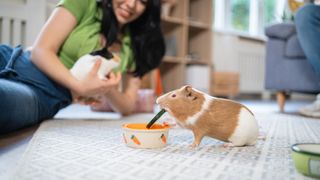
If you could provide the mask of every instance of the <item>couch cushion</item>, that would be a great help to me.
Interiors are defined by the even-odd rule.
[[[274,38],[285,39],[285,40],[287,39],[294,34],[296,34],[296,29],[294,23],[288,22],[284,23],[280,23],[271,25],[265,28],[265,34],[270,38]]]
[[[296,34],[292,36],[288,39],[288,40],[286,44],[285,55],[286,56],[290,58],[305,58],[305,55],[301,47]]]

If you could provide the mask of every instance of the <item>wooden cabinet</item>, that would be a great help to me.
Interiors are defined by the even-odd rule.
[[[210,77],[212,60],[212,14],[212,0],[177,0],[176,4],[172,7],[170,11],[164,10],[168,13],[162,15],[162,28],[165,36],[167,49],[166,54],[160,67],[162,81],[164,92],[167,92],[180,87],[188,82],[187,75],[187,69],[193,66],[206,67],[210,69],[207,78]],[[193,78],[201,81],[203,77],[197,77],[197,74],[192,74]],[[207,83],[208,91],[210,86],[210,78]],[[190,85],[197,86],[192,84]]]

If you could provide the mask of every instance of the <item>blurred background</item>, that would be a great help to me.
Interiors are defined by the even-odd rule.
[[[274,99],[279,89],[266,87],[266,55],[268,38],[265,33],[266,27],[276,24],[287,23],[294,23],[294,14],[298,8],[309,1],[297,0],[162,0],[162,26],[166,41],[166,54],[160,68],[144,77],[143,89],[147,88],[154,89],[158,95],[180,87],[186,83],[212,95],[230,98],[267,100]],[[0,0],[0,43],[15,45],[21,44],[26,47],[31,46],[42,26],[59,0]],[[292,98],[313,99],[315,95],[306,94],[299,91],[292,91],[288,88],[282,90]]]

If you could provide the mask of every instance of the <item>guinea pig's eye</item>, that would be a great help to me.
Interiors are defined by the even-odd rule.
[[[188,97],[192,96],[191,92],[186,96]]]
[[[172,94],[171,97],[174,97],[172,98],[176,97],[176,94]]]

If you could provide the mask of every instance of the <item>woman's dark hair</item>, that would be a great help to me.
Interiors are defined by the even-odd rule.
[[[161,9],[161,0],[148,0],[145,5],[146,7],[144,12],[139,18],[125,26],[129,27],[130,34],[131,40],[131,44],[134,56],[133,58],[137,67],[133,73],[136,76],[142,77],[146,73],[159,66],[164,55],[165,49],[164,39],[161,30],[160,24],[161,19],[160,15]],[[101,26],[101,33],[106,37],[107,41],[106,47],[108,47],[117,40],[118,24],[112,6],[112,0],[102,0],[98,2],[98,6],[102,7],[103,14]]]

